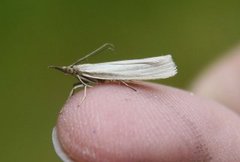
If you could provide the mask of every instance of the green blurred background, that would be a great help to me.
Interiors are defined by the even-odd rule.
[[[240,0],[216,1],[163,1],[159,0],[151,1],[97,1],[92,0],[88,1],[46,0],[1,0],[0,5],[0,63],[2,72],[0,81],[1,113],[0,124],[1,128],[0,149],[0,162],[60,162],[54,151],[51,142],[51,131],[56,121],[58,112],[69,94],[74,79],[52,70],[48,69],[48,65],[67,65],[106,42],[115,43],[116,51],[112,53],[108,52],[88,59],[89,62],[95,62],[126,59],[150,57],[171,53],[178,66],[179,72],[176,77],[159,82],[182,88],[187,87],[193,78],[208,64],[238,43],[240,39]]]

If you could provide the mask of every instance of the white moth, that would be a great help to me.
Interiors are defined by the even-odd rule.
[[[86,96],[86,88],[91,87],[90,85],[98,82],[109,81],[119,81],[130,88],[135,89],[127,84],[126,81],[135,80],[146,80],[161,79],[168,78],[174,76],[177,72],[176,66],[172,59],[171,55],[168,55],[148,58],[140,59],[128,60],[108,62],[103,63],[89,64],[78,64],[90,56],[94,55],[107,49],[114,49],[113,45],[106,43],[94,51],[90,53],[84,57],[78,60],[74,63],[68,66],[50,66],[50,67],[61,71],[65,73],[65,74],[69,74],[77,78],[79,82],[75,84],[71,91],[70,96],[71,96],[76,88],[84,87],[84,94],[83,101]]]

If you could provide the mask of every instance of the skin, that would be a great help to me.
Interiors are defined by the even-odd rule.
[[[214,64],[207,69],[205,71],[202,75],[201,74],[193,84],[192,90],[199,95],[206,96],[219,102],[234,110],[236,113],[240,113],[240,58],[240,46],[230,51],[227,55],[220,59]]]
[[[235,72],[226,73],[230,66],[237,66],[231,62],[240,61],[240,55],[231,54],[213,66],[200,77],[193,85],[194,94],[189,92],[170,87],[157,84],[142,82],[137,82],[131,85],[138,91],[136,92],[122,84],[114,83],[109,83],[97,85],[87,90],[87,97],[81,105],[81,100],[83,96],[83,92],[79,92],[69,98],[59,115],[56,127],[58,138],[62,148],[68,157],[77,162],[180,162],[240,162],[240,122],[239,111],[240,113],[239,93],[232,92],[232,87],[239,91],[240,77],[235,77]],[[215,93],[209,93],[209,86],[207,81],[210,77],[212,81],[208,83],[214,84],[218,89],[217,91],[211,90]],[[230,84],[227,79],[222,80],[218,79],[221,74],[227,75],[234,80]],[[228,95],[220,91],[221,88],[231,91],[233,96],[230,101]],[[217,100],[214,96],[220,96],[227,101]],[[218,75],[211,72],[214,68]],[[225,85],[220,88],[216,85]],[[201,86],[201,92],[197,88]]]

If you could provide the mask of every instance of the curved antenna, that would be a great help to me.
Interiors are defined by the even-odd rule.
[[[102,52],[108,49],[113,50],[115,49],[113,48],[115,48],[113,44],[107,43],[103,44],[103,45],[92,52],[81,58],[75,62],[73,64],[69,65],[71,67],[79,63],[87,58],[91,56]]]

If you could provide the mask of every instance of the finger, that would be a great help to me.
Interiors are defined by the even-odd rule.
[[[213,65],[208,69],[197,79],[193,85],[193,91],[197,94],[211,98],[227,106],[237,112],[240,113],[240,46],[236,49]]]
[[[129,88],[116,84],[105,84],[96,86],[87,90],[87,95],[85,101],[80,105],[83,93],[77,93],[67,101],[59,117],[56,130],[61,147],[69,158],[76,162],[84,161],[97,162],[134,162],[142,161],[171,162],[182,161],[186,162],[199,161],[240,161],[240,157],[239,153],[240,149],[240,121],[239,117],[228,109],[216,103],[198,97],[186,92],[177,89],[155,84],[141,83],[141,85],[131,85],[138,91],[136,92]]]

